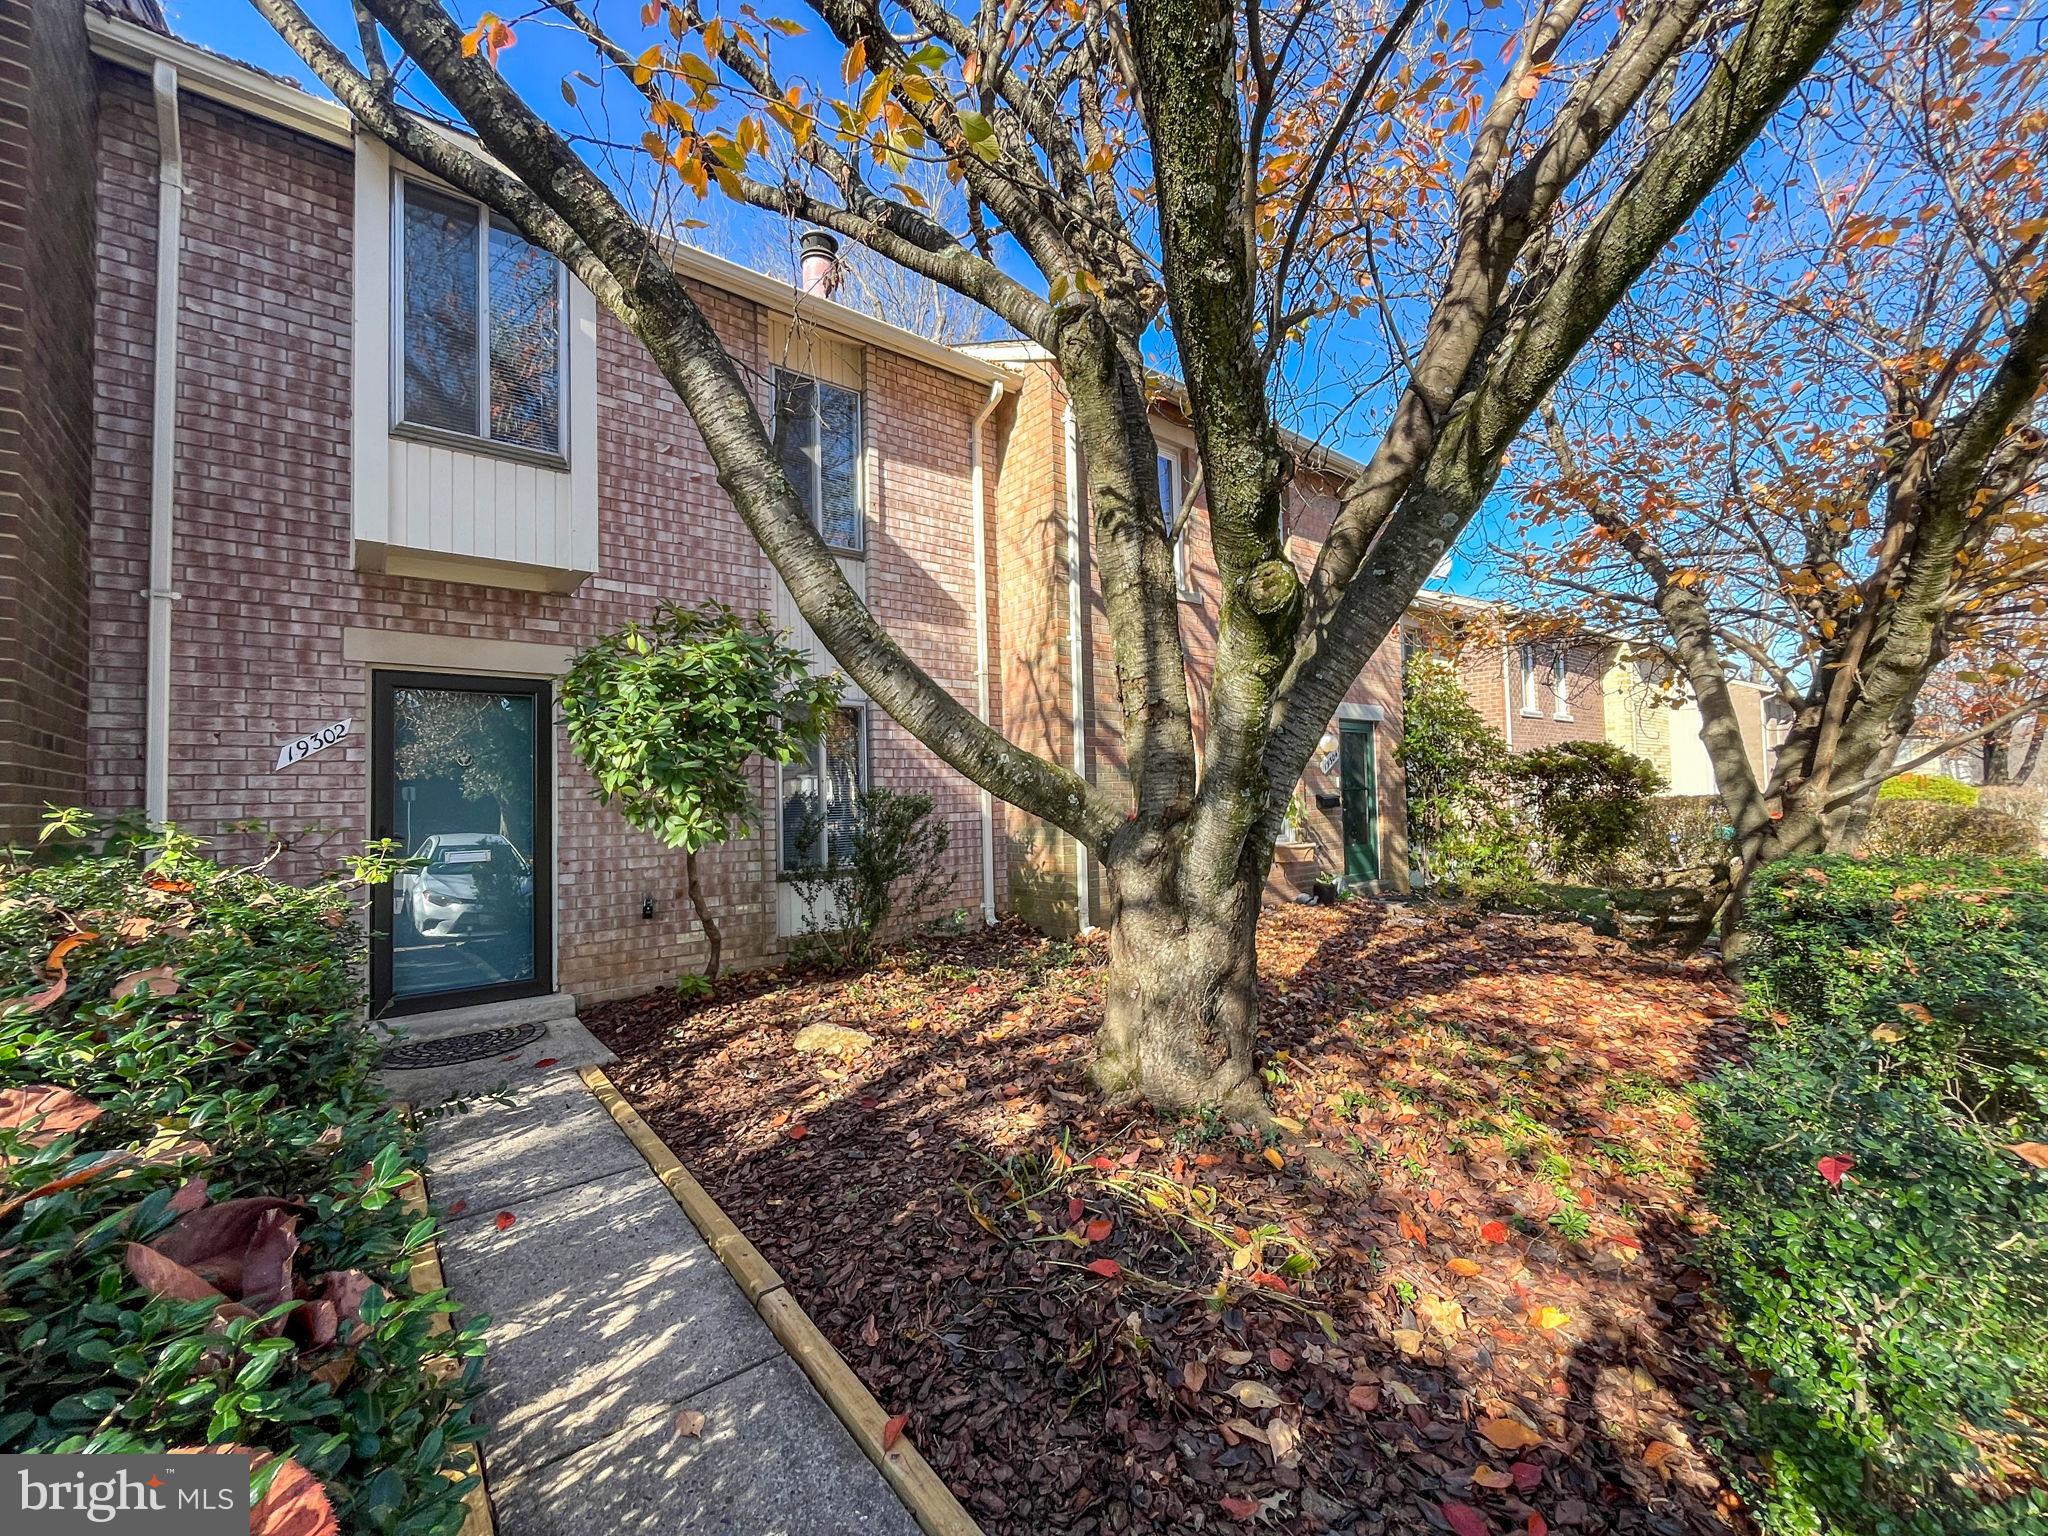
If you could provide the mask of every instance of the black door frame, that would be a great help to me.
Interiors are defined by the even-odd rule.
[[[398,999],[392,997],[393,883],[385,882],[372,887],[370,958],[371,1016],[381,1018],[550,994],[555,990],[553,940],[556,883],[553,859],[553,752],[552,683],[545,679],[379,668],[372,671],[371,788],[371,838],[396,840],[394,733],[394,694],[400,687],[529,696],[534,700],[535,743],[533,796],[534,818],[534,979]]]

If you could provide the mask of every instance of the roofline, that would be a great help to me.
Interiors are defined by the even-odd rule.
[[[1310,467],[1321,472],[1332,472],[1344,479],[1355,479],[1365,474],[1366,466],[1342,453],[1283,426],[1278,430],[1285,445],[1308,461]],[[955,349],[982,358],[1000,359],[1013,364],[1056,364],[1050,352],[1038,343],[1025,339],[1005,339],[989,342],[963,344]],[[1154,377],[1165,393],[1185,411],[1190,407],[1184,382],[1169,375],[1155,372]]]
[[[92,52],[106,61],[147,74],[159,60],[177,69],[181,89],[353,152],[356,126],[348,109],[254,67],[125,20],[88,9],[85,19]],[[832,300],[804,293],[794,285],[689,246],[667,243],[672,262],[682,277],[753,301],[773,311],[986,385],[999,383],[1009,392],[1019,387],[1014,371],[880,320]]]

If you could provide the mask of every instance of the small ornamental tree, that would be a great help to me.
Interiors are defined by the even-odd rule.
[[[1653,764],[1609,742],[1569,741],[1524,753],[1514,760],[1511,771],[1538,825],[1551,862],[1560,876],[1585,875],[1608,868],[1624,851],[1638,842],[1649,818],[1652,800],[1666,785]]]
[[[1488,806],[1500,804],[1499,779],[1509,754],[1503,740],[1481,717],[1467,696],[1450,661],[1426,651],[1409,662],[1404,679],[1403,738],[1397,752],[1406,783],[1409,834],[1412,846],[1437,851]]]
[[[811,675],[808,654],[787,645],[761,620],[746,621],[721,604],[665,605],[644,625],[632,622],[577,655],[563,683],[563,705],[571,747],[594,777],[598,800],[616,807],[630,825],[684,851],[687,893],[709,944],[706,978],[714,983],[720,970],[721,933],[704,900],[697,869],[698,851],[756,831],[762,814],[749,777],[749,761],[759,755],[781,762],[799,761],[838,698],[838,678]]]

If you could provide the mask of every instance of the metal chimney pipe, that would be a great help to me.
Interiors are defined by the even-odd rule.
[[[800,285],[804,293],[823,298],[831,298],[839,285],[839,242],[833,234],[822,230],[810,230],[803,235],[800,244]]]

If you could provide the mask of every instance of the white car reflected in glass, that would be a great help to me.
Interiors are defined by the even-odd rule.
[[[507,837],[487,832],[429,835],[412,855],[423,864],[400,875],[401,910],[415,934],[424,939],[491,938],[530,926],[533,882],[530,864]]]

